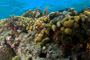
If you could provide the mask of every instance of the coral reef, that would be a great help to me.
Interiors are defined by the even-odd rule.
[[[4,48],[4,46],[10,46],[9,47],[13,52],[13,53],[9,53],[7,54],[11,54],[10,56],[10,59],[7,58],[7,56],[5,57],[9,60],[12,58],[12,60],[45,60],[68,60],[72,58],[75,59],[82,59],[84,60],[89,59],[88,55],[90,55],[90,54],[85,54],[89,52],[90,52],[90,18],[90,11],[86,10],[88,9],[83,9],[82,11],[78,12],[74,11],[76,10],[72,8],[69,8],[69,11],[65,11],[61,12],[58,11],[52,12],[48,14],[48,9],[47,11],[48,5],[44,10],[44,12],[43,12],[37,8],[39,8],[38,6],[35,11],[31,9],[22,14],[22,16],[18,16],[12,15],[10,17],[3,19],[0,20],[0,49],[0,53],[6,54],[6,52],[1,52]],[[81,57],[81,56],[85,56],[86,57]],[[6,51],[8,52],[10,50]],[[12,54],[14,53],[14,55],[12,55]],[[4,57],[3,60],[5,60]],[[6,48],[5,49],[5,51],[7,47]],[[3,49],[1,49],[2,47]],[[1,55],[0,57],[2,57]]]
[[[22,15],[23,17],[36,18],[43,16],[42,15],[42,11],[40,10],[35,10],[29,9],[31,10],[28,10],[24,13]]]

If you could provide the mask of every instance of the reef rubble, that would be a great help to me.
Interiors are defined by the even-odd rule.
[[[71,8],[70,7],[70,11],[63,11],[61,12],[57,11],[49,13],[48,14],[48,10],[46,10],[48,7],[45,8],[43,13],[42,11],[37,8],[39,8],[38,6],[35,10],[29,9],[31,10],[28,10],[20,16],[12,15],[9,16],[11,17],[5,18],[0,20],[0,58],[1,56],[0,60],[34,60],[82,60],[89,60],[90,58],[90,11],[87,9],[86,8],[79,12],[76,12],[75,9]],[[5,49],[5,52],[1,52],[4,51]]]

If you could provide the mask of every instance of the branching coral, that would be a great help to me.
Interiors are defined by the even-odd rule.
[[[77,13],[74,8],[71,8],[70,13],[71,16],[73,16],[77,15]]]
[[[45,46],[46,44],[50,42],[50,38],[48,37],[46,37],[46,38],[42,40],[41,45],[41,47]]]
[[[35,10],[29,9],[31,10],[28,10],[24,13],[22,15],[23,17],[36,18],[43,16],[42,15],[42,11],[37,9]]]
[[[6,24],[8,21],[6,17],[5,19],[1,19],[0,22],[0,29],[5,30],[7,30]]]
[[[13,30],[14,30],[14,23],[11,21],[10,20],[7,24],[7,28],[8,27]]]
[[[44,8],[43,15],[47,15],[48,14],[48,10],[46,9],[50,6],[47,6]]]
[[[17,33],[22,33],[20,32],[25,31],[25,28],[22,26],[21,26],[18,24],[12,21],[10,21],[7,23],[7,27],[11,29],[13,34],[17,35]]]
[[[43,38],[48,37],[50,33],[50,32],[49,28],[43,28],[36,38],[35,39],[35,44],[39,42],[43,41]]]
[[[33,30],[39,31],[46,26],[46,22],[47,24],[50,20],[48,16],[44,16],[39,18],[38,18],[34,24],[33,26]]]

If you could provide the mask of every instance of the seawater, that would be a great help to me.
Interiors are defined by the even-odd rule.
[[[70,6],[73,8],[75,8],[76,11],[80,11],[81,10],[85,7],[88,7],[90,3],[90,0],[0,0],[0,20],[1,18],[10,17],[8,16],[14,14],[19,16],[27,10],[30,9],[34,9],[38,6],[40,6],[40,8],[39,9],[43,11],[46,6],[49,6],[48,10],[49,8],[49,12],[58,10],[66,8]]]

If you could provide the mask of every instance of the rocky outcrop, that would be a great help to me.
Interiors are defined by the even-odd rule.
[[[1,53],[0,57],[4,56],[5,55],[3,54],[8,54],[12,55],[12,56],[6,56],[4,57],[7,58],[9,60],[7,57],[13,57],[13,58],[13,59],[30,60],[62,60],[75,59],[80,60],[81,58],[85,60],[87,58],[88,60],[88,57],[84,57],[84,58],[81,56],[88,56],[84,54],[88,52],[89,52],[89,48],[90,32],[90,23],[89,19],[90,13],[88,10],[84,10],[78,13],[73,9],[71,9],[70,12],[64,11],[65,12],[61,12],[55,11],[57,12],[52,12],[43,16],[37,17],[27,16],[27,17],[23,15],[24,16],[18,16],[12,15],[8,18],[7,18],[0,20],[1,24],[0,28],[0,40],[1,42],[0,49],[1,47],[0,51],[2,54]],[[32,10],[28,11],[26,11],[30,13],[34,11]],[[15,55],[15,57],[14,58],[13,55],[14,53]],[[23,14],[27,14],[26,12]],[[3,57],[2,59],[4,59]]]

